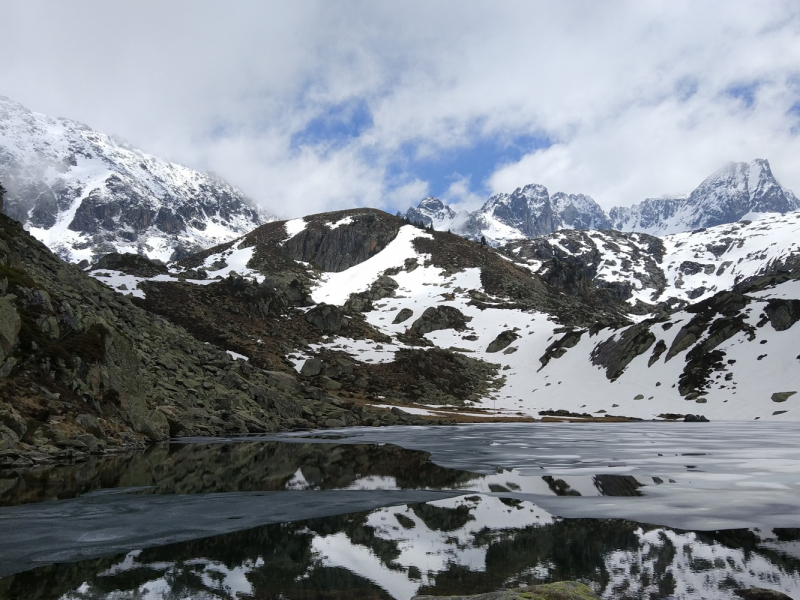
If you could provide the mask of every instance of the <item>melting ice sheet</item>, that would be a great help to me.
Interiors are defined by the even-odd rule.
[[[544,423],[463,425],[456,427],[425,427],[355,428],[338,430],[338,443],[387,443],[430,453],[432,462],[444,467],[492,476],[461,488],[493,492],[487,481],[500,485],[507,481],[505,496],[530,500],[561,517],[622,518],[695,530],[752,527],[800,527],[800,431],[795,424],[724,422],[704,423]],[[598,477],[617,476],[610,484],[633,480],[636,493],[598,494]],[[280,438],[313,441],[313,434],[287,434]],[[566,485],[577,493],[552,494],[553,487]],[[542,486],[543,476],[560,483]]]
[[[158,447],[145,454],[0,477],[0,503],[17,505],[0,508],[0,599],[30,597],[33,591],[53,590],[37,597],[70,600],[90,598],[160,598],[335,597],[410,599],[416,593],[463,594],[543,581],[577,579],[588,583],[605,598],[734,598],[733,589],[754,586],[778,589],[798,597],[800,577],[800,435],[790,423],[715,423],[531,424],[487,424],[450,427],[351,428],[238,439],[195,439]]]

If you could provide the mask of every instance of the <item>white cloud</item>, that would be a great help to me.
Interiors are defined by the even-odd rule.
[[[430,187],[416,172],[397,175],[397,153],[412,142],[423,157],[482,139],[545,133],[556,144],[500,167],[487,183],[493,191],[507,191],[529,182],[543,183],[553,190],[589,193],[605,206],[633,203],[649,196],[686,192],[726,161],[768,157],[780,182],[800,192],[800,138],[791,132],[800,117],[787,112],[800,98],[800,22],[796,3],[779,1],[739,2],[599,2],[539,3],[509,1],[497,3],[429,2],[212,2],[143,0],[132,5],[92,1],[61,3],[33,0],[0,5],[4,34],[0,41],[0,92],[38,111],[83,121],[102,131],[119,134],[147,151],[200,168],[215,170],[279,214],[290,215],[364,205],[393,208],[415,203]],[[329,105],[362,98],[371,108],[375,125],[358,138],[332,148],[292,148],[291,137]],[[474,178],[455,181],[445,195],[450,201],[472,204],[482,183]],[[752,108],[724,93],[727,88],[759,82]]]
[[[443,195],[441,199],[456,210],[462,210],[473,211],[480,207],[487,199],[483,196],[472,191],[471,180],[470,176],[461,176],[454,180]]]

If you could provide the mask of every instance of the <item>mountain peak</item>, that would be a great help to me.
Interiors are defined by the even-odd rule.
[[[477,240],[483,237],[491,244],[496,245],[508,241],[549,234],[559,229],[579,229],[610,228],[610,222],[600,206],[589,196],[582,194],[565,194],[559,191],[551,197],[546,186],[535,183],[529,183],[509,193],[502,192],[492,195],[481,208],[471,213],[459,213],[458,217],[452,208],[431,197],[423,199],[416,208],[409,209],[405,215],[412,221],[422,221],[427,225],[434,223],[435,229],[449,229],[467,238]],[[435,217],[434,212],[443,213],[440,217]]]
[[[544,185],[532,183],[519,187],[510,193],[497,193],[488,198],[480,209],[466,214],[456,223],[454,219],[455,211],[436,198],[428,197],[422,200],[417,208],[408,209],[407,216],[413,220],[436,224],[437,220],[460,235],[476,240],[482,237],[494,245],[516,240],[541,236],[563,229],[613,229],[662,235],[750,219],[763,214],[784,213],[800,209],[800,201],[791,190],[781,186],[774,176],[768,159],[756,158],[749,162],[729,162],[706,178],[691,194],[679,197],[650,198],[629,207],[614,207],[607,213],[587,194],[550,193]]]
[[[64,118],[55,119],[35,112],[3,96],[0,100],[0,179],[7,190],[4,213],[23,223],[33,235],[69,261],[92,260],[107,252],[134,252],[166,261],[234,238],[275,217],[257,206],[240,191],[215,174],[204,173],[152,156],[112,136],[97,132],[86,125]]]

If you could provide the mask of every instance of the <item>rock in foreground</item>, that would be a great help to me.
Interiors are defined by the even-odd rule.
[[[467,596],[416,596],[411,600],[434,600],[444,598],[451,600],[592,600],[600,598],[592,592],[590,588],[583,584],[575,582],[557,582],[555,583],[524,587],[513,590],[504,590],[483,594]]]
[[[734,590],[734,594],[746,600],[792,600],[791,597],[779,591],[769,589],[752,587],[750,588],[738,590]]]

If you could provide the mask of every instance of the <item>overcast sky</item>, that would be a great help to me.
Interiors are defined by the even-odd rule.
[[[363,205],[403,211],[429,193],[470,209],[492,194],[533,182],[545,184],[551,192],[588,193],[603,206],[628,205],[648,197],[686,193],[726,162],[768,158],[780,183],[800,193],[800,3],[795,1],[645,2],[426,1],[422,2],[326,1],[68,1],[9,0],[0,4],[0,92],[38,112],[79,120],[102,132],[119,135],[145,151],[202,170],[214,170],[278,215],[291,216]]]

